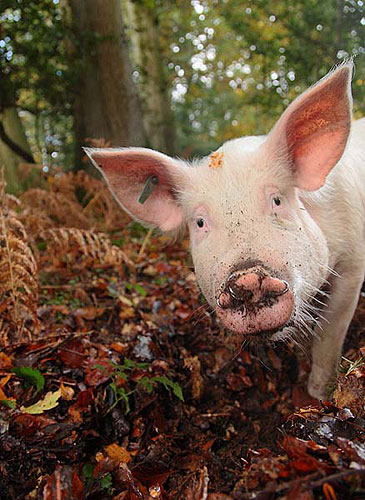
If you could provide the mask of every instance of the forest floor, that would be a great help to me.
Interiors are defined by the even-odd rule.
[[[344,347],[342,366],[333,402],[320,402],[310,399],[305,390],[310,367],[309,346],[301,350],[290,345],[234,347],[201,300],[188,255],[188,241],[170,244],[165,237],[151,234],[121,213],[98,180],[89,180],[84,174],[60,174],[41,188],[29,190],[17,199],[3,196],[0,273],[2,281],[0,380],[0,499],[223,500],[236,499],[345,500],[365,498],[365,459],[364,426],[365,365],[360,361],[365,355],[365,293],[361,298]],[[36,268],[39,282],[33,281]]]

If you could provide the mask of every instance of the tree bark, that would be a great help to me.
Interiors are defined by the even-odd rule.
[[[29,146],[25,133],[23,125],[18,114],[17,109],[14,105],[2,109],[0,117],[1,124],[3,128],[3,137],[0,141],[0,158],[5,170],[5,177],[7,185],[7,190],[12,193],[18,192],[20,188],[17,171],[19,163],[26,161],[29,162],[34,162],[32,153]]]
[[[75,161],[79,163],[82,154],[81,146],[86,144],[86,138],[103,139],[109,142],[114,146],[146,146],[146,139],[140,105],[132,75],[132,71],[126,39],[124,32],[120,0],[70,0],[71,10],[76,39],[80,40],[81,62],[78,73],[78,82],[74,105],[74,120],[77,152]]]
[[[176,153],[176,130],[168,90],[168,80],[161,55],[162,51],[160,41],[158,11],[151,1],[135,0],[123,0],[126,24],[128,28],[127,33],[130,38],[132,46],[131,57],[137,68],[138,74],[137,82],[143,113],[143,118],[148,140],[152,148],[171,154]]]

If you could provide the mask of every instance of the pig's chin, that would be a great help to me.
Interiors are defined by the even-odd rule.
[[[260,336],[264,339],[272,336],[283,330],[290,322],[293,313],[294,299],[294,293],[288,292],[273,304],[269,306],[248,310],[244,308],[226,309],[218,307],[216,311],[218,319],[225,327],[236,335],[242,336],[242,338],[249,337],[254,337],[259,340]]]

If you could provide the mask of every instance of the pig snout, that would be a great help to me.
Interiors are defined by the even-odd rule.
[[[257,267],[232,273],[225,283],[216,301],[217,305],[217,314],[221,322],[229,329],[238,334],[248,334],[273,333],[283,327],[289,320],[293,312],[294,300],[294,295],[286,281],[273,277],[263,268]]]

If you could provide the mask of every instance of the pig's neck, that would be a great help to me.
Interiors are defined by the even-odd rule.
[[[306,209],[321,230],[326,239],[329,250],[329,266],[341,274],[345,261],[347,267],[357,261],[363,261],[362,245],[365,240],[365,152],[361,145],[362,141],[361,137],[365,134],[365,118],[354,123],[352,133],[345,154],[329,175],[325,186],[316,192],[307,192],[301,191],[299,195]]]

